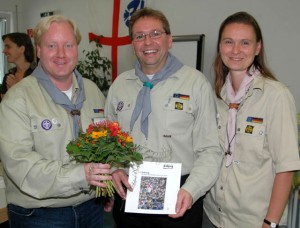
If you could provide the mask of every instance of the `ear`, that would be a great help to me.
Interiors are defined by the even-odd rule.
[[[262,47],[261,42],[260,40],[258,43],[257,41],[256,52],[255,50],[255,55],[258,55],[259,54],[261,50],[261,45]]]
[[[20,46],[19,48],[23,54],[25,51],[25,46],[21,45],[23,46]]]
[[[134,46],[132,41],[131,45],[134,56],[136,54],[135,51]]]
[[[36,45],[36,55],[39,59],[40,57],[40,46]]]
[[[169,34],[168,37],[168,48],[171,49],[172,47],[172,45],[173,39],[171,34]]]

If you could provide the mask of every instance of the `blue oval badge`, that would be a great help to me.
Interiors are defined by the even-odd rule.
[[[52,128],[52,124],[50,120],[46,119],[47,120],[43,120],[41,124],[41,127],[45,130],[50,130]]]

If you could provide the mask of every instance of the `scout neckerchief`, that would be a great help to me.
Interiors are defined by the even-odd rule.
[[[229,102],[229,106],[227,128],[226,130],[227,134],[225,137],[228,140],[225,140],[225,145],[226,153],[225,151],[226,159],[225,165],[228,167],[232,164],[235,141],[236,131],[236,126],[237,114],[239,106],[250,86],[252,81],[254,78],[259,72],[260,71],[254,70],[254,66],[248,71],[251,73],[247,73],[244,78],[237,93],[235,93],[234,88],[233,90],[231,75],[229,74],[227,75],[225,84],[226,88],[227,96]]]
[[[72,115],[73,119],[73,125],[74,137],[77,138],[80,127],[80,110],[82,107],[85,100],[85,96],[83,80],[81,75],[75,70],[74,73],[78,83],[79,87],[79,93],[77,98],[74,104],[73,104],[67,96],[55,86],[49,78],[49,77],[44,71],[40,64],[39,64],[32,74],[44,88],[50,96],[55,103],[60,105],[65,109]]]
[[[148,117],[151,112],[151,105],[150,92],[153,87],[158,83],[166,79],[180,69],[183,65],[176,57],[169,53],[167,60],[165,65],[160,72],[156,73],[151,81],[142,71],[140,64],[138,60],[135,65],[135,73],[143,83],[143,86],[139,92],[137,96],[136,104],[133,112],[131,117],[130,126],[131,131],[135,123],[141,112],[142,112],[141,121],[141,130],[147,139],[148,137]]]

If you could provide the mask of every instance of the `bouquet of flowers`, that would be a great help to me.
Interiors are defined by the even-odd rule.
[[[70,141],[67,147],[67,151],[74,160],[81,163],[95,162],[96,163],[106,163],[110,164],[115,167],[128,167],[131,162],[137,162],[142,161],[143,157],[138,151],[138,147],[133,142],[132,138],[126,132],[122,132],[118,122],[104,121],[99,123],[93,123],[88,126],[86,133],[81,132],[76,140]],[[96,187],[96,197],[105,196],[103,197],[110,196],[109,197],[113,196],[114,192],[114,186],[112,180],[108,180],[103,182],[108,186],[105,188]]]

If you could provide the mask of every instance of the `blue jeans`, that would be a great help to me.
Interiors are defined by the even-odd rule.
[[[28,209],[18,206],[12,204],[8,204],[8,208],[9,222],[11,228],[48,228],[52,227],[59,228],[59,227],[64,228],[103,228],[103,200],[99,198],[93,199],[76,206],[63,207],[59,208],[36,208]]]

